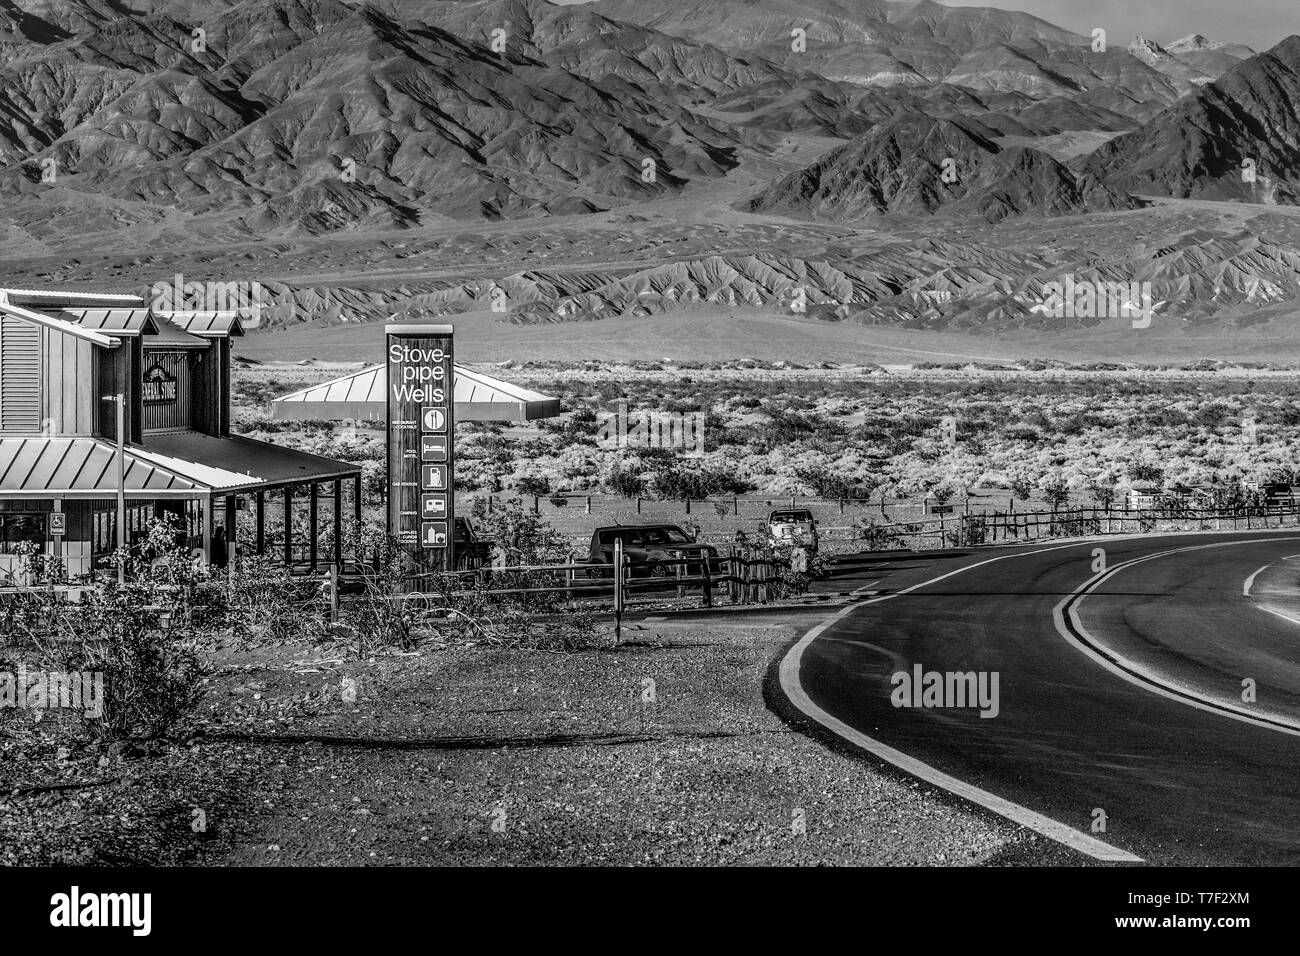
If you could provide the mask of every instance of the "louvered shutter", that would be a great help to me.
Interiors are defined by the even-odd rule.
[[[4,314],[0,319],[0,433],[36,433],[40,427],[39,373],[40,369],[40,331],[37,325]]]

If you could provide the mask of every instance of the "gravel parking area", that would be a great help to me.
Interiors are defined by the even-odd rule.
[[[824,610],[792,615],[742,614],[633,624],[620,646],[568,654],[478,647],[443,647],[361,661],[321,660],[318,651],[288,647],[217,655],[209,695],[191,738],[158,747],[60,752],[52,740],[40,744],[11,721],[0,747],[25,755],[0,773],[0,860],[10,864],[78,862],[302,865],[755,864],[1041,864],[1086,862],[1063,848],[856,754],[829,747],[787,724],[771,691],[774,661]],[[72,783],[67,789],[34,791],[25,788],[55,780]]]

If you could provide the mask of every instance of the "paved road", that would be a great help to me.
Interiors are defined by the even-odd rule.
[[[886,558],[875,570],[883,596],[870,599],[794,649],[782,669],[783,685],[796,678],[795,694],[845,737],[855,732],[1028,812],[1153,863],[1300,864],[1300,531],[1175,535]],[[998,673],[997,715],[982,719],[976,707],[900,707],[891,702],[895,674],[912,672],[918,663],[923,671]],[[1246,680],[1253,682],[1255,700],[1243,700]],[[1094,830],[1099,810],[1105,814],[1105,831]],[[1094,552],[1104,547],[1104,572]]]

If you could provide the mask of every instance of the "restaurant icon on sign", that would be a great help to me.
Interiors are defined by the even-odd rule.
[[[422,426],[424,431],[433,432],[445,431],[447,427],[447,418],[445,409],[438,407],[425,407],[422,411]]]

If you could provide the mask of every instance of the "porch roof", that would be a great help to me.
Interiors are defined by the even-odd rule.
[[[146,446],[130,445],[125,450],[125,491],[130,499],[188,498],[230,494],[355,476],[361,472],[357,466],[242,437],[219,438],[188,432],[150,436]],[[116,448],[112,443],[96,438],[0,438],[0,499],[109,498],[117,495]]]

